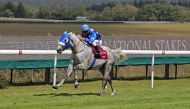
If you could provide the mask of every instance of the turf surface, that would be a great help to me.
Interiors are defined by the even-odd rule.
[[[99,92],[101,81],[87,82],[82,82],[79,89],[74,89],[72,84],[66,84],[57,91],[53,91],[49,85],[31,86],[13,86],[7,89],[0,90],[0,109],[189,109],[190,105],[190,84],[189,79],[180,79],[176,80],[156,80],[154,89],[150,89],[150,80],[128,81],[113,81],[113,85],[114,85],[117,91],[116,96],[110,96],[111,92],[109,86],[106,90],[103,96],[97,96],[97,92]]]

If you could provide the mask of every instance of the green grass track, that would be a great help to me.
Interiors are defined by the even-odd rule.
[[[155,80],[155,85],[154,89],[150,89],[150,80],[128,81],[123,80],[121,81],[113,81],[113,84],[117,91],[116,96],[110,96],[111,90],[110,92],[110,87],[107,88],[103,96],[97,96],[97,91],[98,93],[101,85],[101,81],[89,82],[82,82],[79,89],[74,89],[73,84],[64,84],[58,91],[53,91],[50,85],[25,86],[13,86],[6,89],[0,90],[0,109],[190,109],[190,79],[179,79],[177,80]]]

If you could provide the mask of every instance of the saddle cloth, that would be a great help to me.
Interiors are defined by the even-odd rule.
[[[107,52],[104,48],[100,46],[99,48],[98,46],[101,56],[98,58],[96,59],[108,59],[108,53]],[[94,47],[91,47],[92,49],[93,54],[96,54],[96,51]]]

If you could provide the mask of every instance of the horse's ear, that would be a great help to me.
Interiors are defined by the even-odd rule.
[[[75,33],[71,32],[70,31],[70,35],[75,35],[76,37]]]

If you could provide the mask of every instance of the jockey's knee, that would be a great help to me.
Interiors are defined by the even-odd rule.
[[[97,43],[94,41],[92,44],[93,46],[97,46]]]
[[[95,45],[102,46],[102,40],[95,40],[94,42],[97,44]]]
[[[101,39],[98,43],[99,46],[102,46],[102,41]]]

